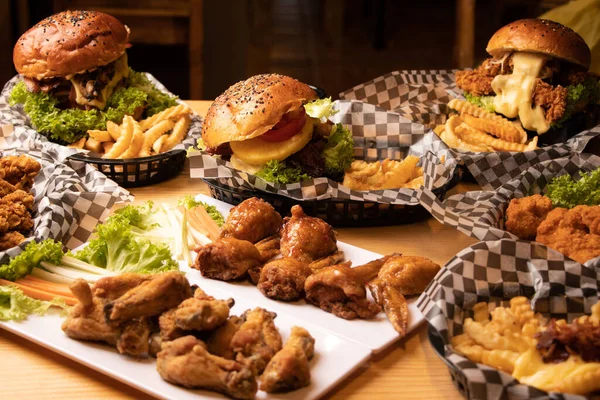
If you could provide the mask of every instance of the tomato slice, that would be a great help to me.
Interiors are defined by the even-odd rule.
[[[269,142],[281,142],[289,139],[299,133],[305,124],[306,118],[304,108],[302,108],[302,112],[299,117],[293,119],[289,119],[286,114],[273,128],[259,137],[262,139]]]

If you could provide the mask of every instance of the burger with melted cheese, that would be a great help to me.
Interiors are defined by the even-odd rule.
[[[137,119],[153,114],[175,104],[175,99],[161,92],[153,86],[144,74],[135,72],[128,67],[126,50],[129,46],[129,28],[110,15],[93,11],[66,11],[51,16],[39,22],[20,37],[13,50],[13,62],[22,79],[13,89],[10,100],[12,105],[22,104],[34,128],[52,140],[64,143],[71,143],[84,136],[89,129],[105,129],[108,120],[121,124],[124,114],[132,115]]]
[[[334,114],[331,99],[318,100],[316,93],[309,86],[290,77],[277,74],[263,74],[234,84],[216,99],[209,109],[203,124],[202,140],[207,152],[228,159],[234,168],[256,175],[270,182],[285,184],[323,176],[339,180],[354,159],[354,147],[351,133],[340,124],[334,124],[327,119]]]
[[[525,129],[540,135],[558,128],[584,110],[588,104],[595,103],[600,99],[600,88],[598,77],[588,72],[591,58],[590,48],[576,32],[556,22],[540,19],[525,19],[510,23],[497,31],[490,40],[486,49],[491,56],[474,70],[457,71],[456,76],[456,85],[465,92],[466,100],[511,119],[518,119]]]

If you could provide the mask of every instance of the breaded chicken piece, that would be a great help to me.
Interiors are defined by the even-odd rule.
[[[513,198],[510,202],[506,212],[506,221],[505,226],[507,231],[514,234],[524,240],[533,240],[536,236],[538,227],[546,217],[548,213],[552,210],[552,203],[550,198],[537,194],[522,198]]]
[[[12,193],[18,189],[13,185],[3,179],[0,179],[0,198],[2,198]]]
[[[533,96],[533,104],[540,106],[545,112],[545,118],[549,124],[562,118],[566,109],[568,90],[560,85],[555,87],[537,78]]]
[[[34,202],[34,198],[31,194],[19,189],[18,189],[0,198],[0,204],[4,204],[19,203],[24,205],[27,209],[32,210]]]
[[[0,252],[17,246],[25,240],[25,237],[19,232],[11,231],[4,234],[0,235]]]
[[[456,72],[455,77],[457,86],[464,91],[476,96],[486,96],[495,94],[492,88],[491,84],[493,77],[482,74],[477,70],[465,70]]]
[[[591,206],[581,205],[569,210],[562,208],[556,208],[549,213],[546,218],[540,225],[537,230],[536,241],[562,253],[574,260],[579,262],[584,263],[593,258],[600,256],[600,206]]]
[[[33,228],[33,220],[27,208],[22,203],[10,203],[6,204],[0,204],[0,233],[5,233],[12,230],[27,231]]]
[[[40,163],[24,154],[19,156],[7,156],[0,158],[0,178],[17,187],[17,189],[30,190],[34,180],[41,168]]]

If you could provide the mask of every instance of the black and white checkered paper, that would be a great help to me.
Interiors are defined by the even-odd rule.
[[[46,137],[40,134],[32,127],[29,119],[23,109],[22,105],[10,106],[9,101],[10,95],[14,86],[22,79],[18,74],[6,83],[0,95],[0,124],[11,124],[16,127],[21,127],[26,130],[27,134],[41,141],[47,141]],[[201,135],[202,120],[199,115],[192,113],[192,117],[189,129],[186,136],[183,141],[167,153],[177,152],[175,151],[186,150],[195,145],[198,139]],[[170,91],[149,73],[144,73],[157,89],[172,96],[175,96]],[[88,154],[90,151],[83,149],[69,149],[68,156],[78,152]],[[177,103],[183,103],[179,99]]]
[[[342,124],[353,133],[355,148],[355,159],[370,161],[382,160],[386,158],[398,160],[410,155],[420,156],[424,175],[424,186],[430,189],[438,188],[450,181],[456,172],[457,160],[454,155],[435,133],[427,129],[421,124],[414,123],[397,113],[388,111],[371,104],[355,101],[335,101],[335,109],[340,111],[332,117],[333,122]],[[260,190],[285,196],[298,200],[322,200],[331,198],[384,203],[414,205],[418,203],[417,194],[421,190],[407,189],[396,189],[373,191],[357,191],[346,188],[342,184],[326,178],[317,178],[293,184],[282,185],[269,183],[258,177],[235,169],[230,163],[214,157],[202,151],[189,153],[191,177],[215,180],[230,187],[246,190]]]
[[[455,83],[453,70],[438,70],[424,71],[395,71],[369,81],[340,94],[340,98],[367,102],[397,113],[401,116],[416,123],[422,124],[429,129],[445,122],[450,111],[446,104],[453,98],[463,98],[462,93]],[[600,126],[590,130],[581,132],[566,142],[525,152],[494,152],[486,153],[464,152],[451,149],[453,156],[466,166],[481,187],[486,190],[494,189],[516,177],[524,170],[540,162],[566,156],[572,152],[582,152],[588,142],[600,133]]]
[[[97,224],[106,218],[111,207],[117,202],[132,201],[133,197],[124,189],[86,163],[69,160],[70,149],[46,141],[39,140],[39,136],[31,136],[29,130],[22,126],[2,125],[0,132],[0,145],[2,156],[15,155],[26,155],[40,162],[42,167],[34,182],[32,190],[35,199],[33,215],[34,227],[32,236],[19,246],[0,253],[0,264],[6,263],[13,257],[20,253],[31,240],[39,241],[49,238],[63,242],[68,248],[72,249],[87,241]]]
[[[488,302],[498,305],[516,296],[524,296],[530,299],[534,310],[547,317],[572,319],[591,312],[591,307],[599,300],[600,280],[600,259],[582,265],[543,245],[533,242],[508,239],[502,239],[496,241],[480,242],[461,251],[444,266],[418,300],[417,305],[431,326],[440,336],[445,346],[445,357],[462,376],[459,380],[466,382],[466,393],[470,399],[488,400],[507,399],[584,399],[580,396],[544,392],[519,383],[509,375],[484,365],[475,363],[453,351],[450,340],[453,336],[463,333],[463,320],[473,316],[473,306],[479,302]]]
[[[479,240],[494,240],[504,238],[518,239],[516,236],[504,230],[505,213],[511,199],[524,197],[538,193],[544,193],[547,185],[555,177],[566,174],[578,179],[582,171],[587,172],[592,171],[600,167],[600,157],[589,154],[579,154],[575,153],[570,156],[542,162],[524,171],[516,178],[506,183],[494,191],[475,191],[458,194],[449,197],[442,202],[438,200],[432,192],[425,189],[419,193],[419,201],[437,220],[444,224],[456,227],[460,231]]]

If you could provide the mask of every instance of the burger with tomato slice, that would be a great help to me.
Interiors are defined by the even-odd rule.
[[[202,140],[207,152],[229,160],[234,168],[256,175],[269,182],[287,184],[318,177],[327,177],[341,181],[345,170],[350,166],[354,156],[354,148],[352,134],[340,124],[333,124],[328,118],[335,113],[331,99],[318,99],[315,91],[307,85],[287,76],[276,74],[256,75],[233,85],[215,100],[208,112],[203,125]]]

